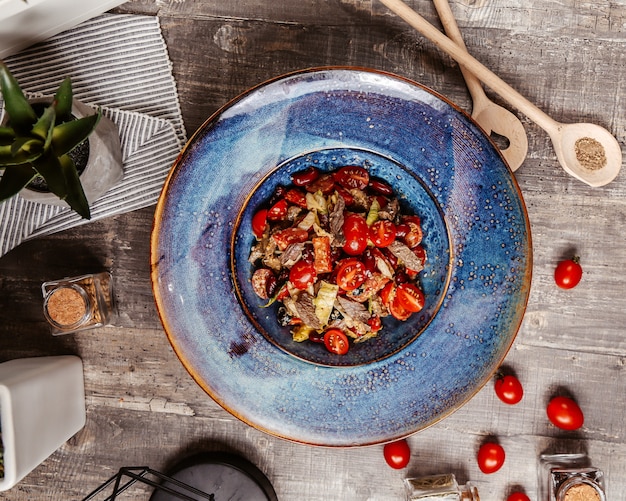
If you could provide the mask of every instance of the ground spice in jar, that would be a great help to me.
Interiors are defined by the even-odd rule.
[[[49,297],[47,303],[47,311],[50,318],[56,323],[61,326],[69,326],[77,324],[85,315],[87,311],[87,305],[82,295],[76,290],[70,287],[62,287],[53,291]]]
[[[577,140],[575,144],[575,150],[576,158],[582,166],[588,170],[594,171],[603,168],[607,162],[605,150],[601,143],[594,139],[589,137],[584,137]]]
[[[602,501],[596,489],[590,485],[586,484],[579,484],[568,488],[563,497],[563,501]]]

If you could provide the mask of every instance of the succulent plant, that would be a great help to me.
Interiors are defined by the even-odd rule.
[[[39,177],[43,178],[49,190],[60,199],[64,201],[83,218],[90,219],[90,208],[82,186],[77,168],[69,153],[86,139],[93,132],[101,117],[100,109],[93,115],[77,119],[71,114],[73,97],[71,80],[67,78],[61,83],[50,104],[40,110],[33,107],[23,93],[18,83],[4,63],[0,60],[0,87],[8,120],[4,126],[0,126],[0,170],[4,171],[0,180],[0,202],[10,198]]]

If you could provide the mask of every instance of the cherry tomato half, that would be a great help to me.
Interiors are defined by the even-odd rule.
[[[345,333],[339,329],[335,328],[330,328],[325,332],[324,337],[324,342],[326,349],[332,353],[339,355],[343,355],[347,353],[349,349],[349,341]]]
[[[483,473],[488,474],[496,472],[503,466],[505,459],[505,451],[501,445],[493,442],[487,442],[481,446],[478,452],[477,457],[478,466]]]
[[[495,392],[499,399],[503,402],[511,405],[519,403],[523,397],[523,388],[519,380],[514,375],[504,375],[504,376],[497,378],[494,385]]]
[[[268,210],[267,215],[267,219],[274,221],[280,220],[285,218],[287,214],[288,210],[288,202],[284,199],[280,199]]]
[[[383,452],[385,460],[389,466],[395,469],[401,469],[407,466],[409,462],[411,451],[408,442],[404,439],[398,441],[392,442],[384,445]]]
[[[357,166],[343,166],[334,175],[336,182],[348,189],[362,189],[366,188],[369,182],[369,173],[364,168]]]
[[[294,264],[291,269],[289,275],[289,280],[296,288],[301,290],[306,289],[309,285],[313,284],[317,275],[315,269],[314,264],[301,259]]]
[[[356,289],[366,280],[366,269],[364,264],[356,258],[348,258],[338,262],[337,269],[336,284],[342,289],[346,291],[351,291]]]
[[[362,216],[355,214],[350,214],[345,217],[342,228],[346,241],[345,245],[343,247],[344,252],[352,256],[361,254],[366,249],[369,231],[366,221]]]
[[[549,420],[557,427],[566,430],[576,430],[583,426],[584,422],[584,416],[582,411],[575,401],[567,397],[562,396],[558,396],[551,399],[546,409]]]
[[[372,224],[369,230],[369,237],[376,247],[387,247],[396,239],[396,228],[394,222],[387,220],[378,220]]]
[[[297,186],[305,186],[316,180],[321,175],[318,169],[314,167],[310,167],[292,175],[292,183]]]
[[[255,213],[251,221],[252,226],[252,230],[254,234],[257,238],[262,238],[267,222],[267,216],[268,212],[267,209],[262,209]]]
[[[397,286],[396,293],[396,297],[402,307],[406,310],[413,313],[418,312],[424,307],[425,299],[423,292],[415,285],[411,283],[402,283]]]
[[[583,271],[578,257],[577,257],[559,262],[555,270],[554,276],[557,286],[564,289],[570,289],[576,286],[581,280]]]
[[[519,492],[514,492],[510,494],[507,498],[507,501],[530,501],[530,499],[527,495],[523,493],[518,491]]]

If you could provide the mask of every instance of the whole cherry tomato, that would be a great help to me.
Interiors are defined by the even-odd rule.
[[[558,396],[551,399],[546,409],[549,420],[557,427],[566,430],[576,430],[583,426],[584,422],[584,416],[582,411],[576,402],[570,398],[562,396]]]
[[[503,466],[505,459],[505,452],[503,448],[500,444],[493,442],[487,442],[481,446],[478,452],[477,457],[478,466],[483,473],[488,474],[496,472]]]
[[[503,402],[511,405],[519,403],[523,397],[523,388],[519,380],[514,375],[504,375],[496,379],[494,387],[497,397]]]
[[[407,466],[409,462],[411,453],[408,443],[405,439],[385,444],[383,451],[385,460],[389,466],[395,469],[401,469]]]
[[[339,355],[343,355],[347,353],[349,349],[349,342],[347,337],[345,333],[341,330],[337,328],[330,328],[325,332],[323,341],[325,345],[326,349],[332,353]]]
[[[252,228],[254,235],[258,238],[262,238],[267,222],[267,216],[268,212],[267,209],[262,209],[255,213],[252,219]]]
[[[394,222],[387,220],[378,220],[372,224],[369,230],[370,234],[369,236],[371,240],[376,247],[387,247],[396,239],[396,228]]]
[[[359,255],[366,249],[369,230],[366,221],[362,216],[355,214],[350,214],[345,217],[342,228],[346,241],[346,242],[342,249],[349,255]]]
[[[291,269],[289,275],[289,280],[296,288],[301,290],[306,289],[309,285],[313,284],[317,275],[315,269],[314,264],[301,259],[294,264]]]
[[[580,262],[579,257],[574,257],[574,258],[561,261],[557,265],[554,276],[557,286],[564,289],[570,289],[576,286],[581,280],[583,271]]]
[[[514,492],[510,494],[507,498],[507,501],[530,501],[530,499],[527,495],[523,493],[518,491],[519,492]]]

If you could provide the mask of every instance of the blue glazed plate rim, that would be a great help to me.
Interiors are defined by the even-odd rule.
[[[251,426],[275,436],[300,443],[336,447],[371,445],[405,437],[434,424],[458,409],[486,384],[507,354],[520,327],[529,296],[532,267],[532,246],[528,217],[518,184],[491,140],[470,117],[444,97],[414,81],[385,72],[363,68],[327,67],[306,69],[278,77],[253,88],[228,103],[205,122],[188,142],[169,174],[157,204],[151,242],[151,279],[158,312],[167,336],[178,358],[197,383],[224,409]],[[225,182],[228,196],[239,205],[246,197],[231,185],[242,178],[244,166],[236,166],[234,180],[208,179],[206,187],[189,186],[200,167],[199,157],[213,154],[209,146],[219,145],[221,134],[237,130],[237,121],[259,119],[258,105],[267,113],[266,94],[288,88],[285,100],[298,99],[313,85],[312,97],[325,85],[336,86],[355,96],[351,105],[363,105],[363,96],[371,96],[403,106],[428,108],[426,136],[435,128],[464,166],[461,172],[455,162],[419,172],[428,186],[434,186],[452,230],[455,260],[443,307],[422,335],[398,353],[369,365],[347,368],[321,367],[295,358],[270,343],[248,323],[242,311],[230,316],[221,311],[198,311],[198,305],[231,308],[238,304],[230,277],[210,275],[223,297],[202,296],[197,290],[208,277],[199,263],[215,232],[226,249],[230,236],[229,224],[213,206],[213,191],[219,192]],[[489,263],[469,254],[467,248],[480,249],[479,255],[500,252],[489,241],[491,224],[506,251],[506,263]],[[398,145],[379,144],[371,149],[404,165],[417,168]],[[481,307],[464,327],[460,312],[468,313],[459,305],[475,301]],[[218,219],[206,227],[202,211]],[[228,205],[227,216],[236,215],[238,209]],[[428,149],[412,151],[429,159]],[[502,229],[501,214],[512,227]],[[363,146],[354,138],[343,145]],[[334,89],[325,98],[336,99]],[[221,265],[222,257],[211,251]],[[464,233],[462,225],[472,226]],[[298,152],[286,152],[286,158]]]

